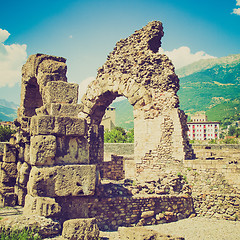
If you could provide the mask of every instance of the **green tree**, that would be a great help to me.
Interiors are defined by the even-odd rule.
[[[13,133],[14,135],[15,131],[11,129],[9,128],[11,127],[6,127],[0,126],[0,142],[5,142],[9,141]]]
[[[114,129],[110,130],[106,130],[104,134],[104,142],[109,143],[129,143],[134,142],[134,133],[133,129],[132,129],[127,132],[122,128],[120,127],[115,127]]]
[[[236,131],[236,127],[235,127],[231,125],[229,128],[228,133],[229,136],[234,136]]]
[[[127,133],[127,135],[126,133],[127,137],[126,142],[129,143],[134,143],[134,129],[130,129]]]

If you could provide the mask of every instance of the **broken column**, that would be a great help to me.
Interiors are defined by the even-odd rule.
[[[18,137],[17,142],[20,150],[22,148],[23,156],[20,160],[16,188],[21,203],[25,202],[24,213],[41,215],[47,217],[55,217],[61,215],[61,206],[56,199],[70,197],[78,197],[94,195],[96,182],[96,166],[89,163],[89,145],[87,135],[88,131],[88,127],[85,119],[78,116],[82,109],[82,105],[77,103],[78,99],[78,85],[73,83],[68,83],[66,79],[66,68],[65,59],[41,54],[31,56],[23,68],[22,93],[21,105],[19,109],[17,122],[18,126]]]

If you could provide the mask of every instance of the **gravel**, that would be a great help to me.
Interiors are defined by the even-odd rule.
[[[183,237],[187,240],[240,240],[240,221],[235,222],[235,221],[220,220],[205,218],[207,217],[194,217],[196,218],[191,218],[180,220],[179,221],[165,224],[146,226],[146,228],[150,228],[163,234],[167,234],[178,237]],[[110,240],[118,240],[118,232],[101,232],[100,236],[106,238]]]

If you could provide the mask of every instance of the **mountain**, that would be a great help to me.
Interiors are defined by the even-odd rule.
[[[17,116],[17,111],[18,105],[12,102],[9,102],[4,99],[0,99],[0,120],[5,121],[13,121]]]
[[[206,60],[201,60],[195,63],[182,68],[175,72],[180,76],[180,89],[178,93],[180,100],[180,108],[184,110],[187,114],[192,114],[198,111],[205,111],[209,112],[209,110],[221,103],[228,103],[232,101],[236,98],[240,97],[240,54],[236,55],[231,55],[226,57],[210,59]],[[209,120],[216,120],[216,116],[214,116],[214,112],[213,110],[209,117]]]
[[[234,66],[239,64],[240,60],[240,54],[233,54],[235,55],[230,55],[225,57],[217,58],[213,58],[200,60],[189,65],[188,65],[176,70],[176,73],[178,76],[180,78],[193,74],[193,73],[203,71],[204,69],[208,69],[217,65],[220,65],[225,66],[230,65]]]
[[[125,129],[129,129],[134,128],[133,113],[133,106],[129,103],[127,99],[125,99],[121,101],[115,101],[110,105],[116,108],[116,126],[119,126],[124,128]]]
[[[185,113],[189,115],[199,111],[206,111],[209,120],[214,121],[219,121],[239,114],[240,110],[240,54],[230,55],[226,57],[206,59],[207,60],[201,60],[177,70],[176,73],[179,77],[180,81],[180,90],[177,92],[180,100],[180,108],[185,111]],[[132,107],[126,99],[120,102],[113,103],[113,105],[116,109],[116,125],[125,128],[133,128],[133,120]]]
[[[227,118],[231,118],[236,120],[240,120],[240,97],[237,98],[233,99],[232,99],[219,104],[213,107],[206,111],[206,115],[207,115],[209,120],[216,121],[221,121]]]

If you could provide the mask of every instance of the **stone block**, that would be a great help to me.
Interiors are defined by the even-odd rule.
[[[86,131],[86,127],[85,120],[81,118],[62,117],[56,117],[56,123],[55,121],[56,128],[62,129],[63,127],[65,130],[65,135],[70,136],[81,136],[85,135]]]
[[[149,239],[162,240],[184,240],[184,238],[180,237],[174,237],[169,235],[165,235],[160,233],[156,231],[151,229],[147,229],[146,227],[121,227],[118,229],[119,239],[124,240],[144,240]]]
[[[14,193],[6,193],[1,196],[3,202],[3,206],[5,207],[7,206],[11,207],[16,206],[17,199],[17,195]]]
[[[33,196],[49,197],[66,196],[83,196],[94,195],[96,182],[96,165],[63,165],[65,166],[42,167],[38,167],[34,166],[31,170],[27,187],[29,194]]]
[[[31,169],[30,165],[25,162],[20,166],[18,173],[17,183],[21,185],[22,186],[26,186],[29,176],[30,170]]]
[[[31,121],[30,130],[31,135],[50,135],[56,133],[60,135],[65,135],[65,129],[55,129],[55,118],[52,116],[33,116]]]
[[[1,171],[0,169],[1,173],[0,174],[1,178],[1,182],[3,183],[7,183],[7,186],[11,186],[11,187],[15,184],[17,175],[17,165],[14,163],[9,163],[3,162],[1,165]]]
[[[62,208],[61,217],[62,220],[74,219],[79,218],[88,218],[89,216],[89,198],[84,196],[80,197],[73,197],[67,196],[69,197],[63,197],[57,198],[57,200],[59,204]]]
[[[5,143],[4,146],[3,158],[3,162],[14,163],[16,162],[16,149],[14,145],[7,143]]]
[[[57,204],[54,198],[44,197],[33,197],[30,195],[26,195],[25,200],[25,205],[23,211],[24,214],[27,215],[37,215],[47,217],[54,217],[59,216],[59,215],[61,212],[61,206],[59,206],[58,202]]]
[[[75,137],[68,136],[64,137],[58,137],[57,140],[57,148],[55,162],[57,164],[75,163],[85,163],[83,164],[89,163],[89,149],[87,140],[83,137]]]
[[[24,206],[25,202],[25,196],[27,195],[27,191],[26,187],[23,187],[17,184],[14,187],[14,192],[17,196],[17,202],[19,206]]]
[[[33,117],[32,118],[31,125],[30,129],[31,135],[53,135],[62,136],[66,135],[71,136],[81,136],[85,135],[86,131],[86,123],[85,119],[79,118],[63,117],[43,116],[35,116]]]
[[[30,216],[20,215],[18,216],[7,216],[9,217],[3,219],[0,223],[0,227],[3,227],[14,230],[19,229],[17,230],[30,229],[30,230],[37,229],[38,233],[43,239],[55,236],[59,234],[61,230],[61,224],[57,221],[50,218],[46,218],[42,216]]]
[[[56,103],[52,103],[50,104],[46,104],[47,113],[50,115],[57,116],[65,116],[78,117],[78,115],[83,109],[83,105],[81,104],[68,104]]]
[[[154,211],[144,211],[146,212],[142,212],[141,217],[142,218],[147,218],[155,216],[154,215]]]
[[[56,141],[56,137],[52,135],[39,135],[37,136],[33,136],[31,137],[30,154],[30,164],[33,165],[39,166],[44,165],[53,165],[55,161],[55,158],[57,146]]]
[[[44,90],[44,100],[43,100],[45,104],[48,103],[72,103],[76,104],[78,101],[78,88],[79,88],[78,84],[73,83],[69,83],[61,81],[50,81],[52,82],[48,82]]]
[[[83,239],[89,239],[95,240],[93,239],[98,239],[99,235],[99,229],[96,223],[96,219],[94,218],[88,218],[86,219],[74,219],[68,220],[63,223],[63,227],[62,236],[64,239],[74,239],[78,240]]]

